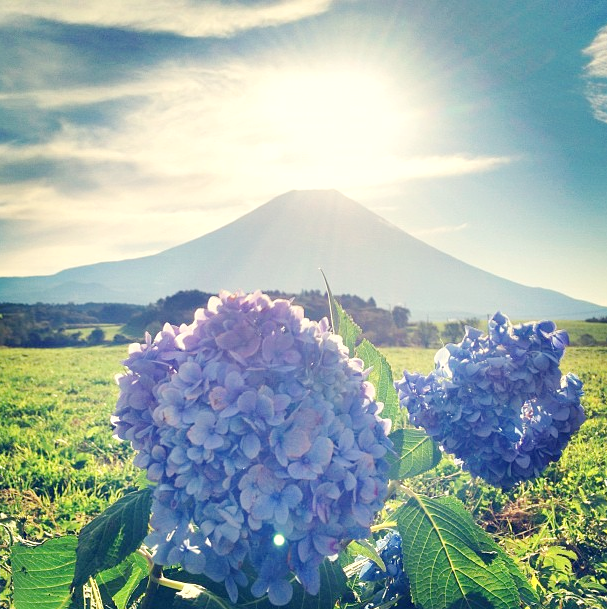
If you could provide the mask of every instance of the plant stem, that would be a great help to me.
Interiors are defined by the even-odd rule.
[[[151,573],[151,578],[155,579],[158,585],[161,586],[180,591],[184,589],[188,585],[187,583],[169,579],[170,578],[166,578],[160,574],[160,576],[156,577]]]
[[[391,497],[395,494],[399,487],[401,483],[399,480],[390,480],[388,486],[387,494],[387,498]]]
[[[397,522],[395,521],[389,520],[380,524],[374,525],[370,527],[371,532],[376,532],[384,529],[396,527],[397,526]]]
[[[162,566],[158,565],[153,565],[151,569],[143,599],[139,609],[153,609],[153,603],[154,597],[159,587],[158,577],[162,577]]]
[[[189,584],[163,577],[162,566],[154,564],[150,554],[145,550],[141,548],[137,551],[147,559],[150,572],[148,582],[143,598],[142,602],[138,609],[154,609],[152,604],[155,596],[160,586],[180,591],[184,589]]]

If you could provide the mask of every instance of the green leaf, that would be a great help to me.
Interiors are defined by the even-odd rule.
[[[540,601],[538,595],[525,575],[519,568],[515,561],[506,553],[504,549],[500,546],[484,531],[479,528],[479,544],[487,551],[494,551],[507,567],[508,571],[516,586],[523,604],[530,606],[538,605]]]
[[[329,309],[330,322],[334,333],[339,334],[339,320],[337,317],[337,313],[336,309],[337,303],[333,295],[327,279],[322,269],[320,269],[326,287],[328,299]]]
[[[366,540],[359,540],[357,541],[353,541],[347,546],[350,553],[363,556],[374,562],[382,571],[386,571],[386,565],[373,544]]]
[[[389,418],[393,423],[392,428],[396,429],[404,426],[405,419],[399,404],[398,395],[394,386],[392,370],[387,360],[384,356],[370,341],[363,339],[356,349],[356,355],[364,361],[365,368],[371,368],[368,380],[372,383],[376,390],[376,400],[383,403],[384,407],[381,416]]]
[[[129,556],[119,564],[112,568],[98,573],[95,579],[102,593],[112,599],[118,609],[126,609],[131,596],[141,581],[147,577],[149,573],[147,560],[141,555],[135,552]]]
[[[416,606],[426,609],[513,609],[520,606],[520,597],[515,583],[499,553],[486,543],[486,533],[476,525],[470,515],[459,501],[451,497],[432,499],[413,494],[410,498],[395,514],[402,539],[404,568],[410,580],[412,596]]]
[[[77,587],[86,582],[89,577],[94,576],[99,572],[114,567],[119,564],[139,547],[147,533],[152,497],[152,489],[143,489],[126,495],[120,499],[83,528],[78,536],[77,557],[73,586]]]
[[[51,539],[38,546],[28,546],[21,544],[14,545],[11,550],[11,561],[13,573],[14,591],[14,609],[64,609],[70,606],[71,598],[71,583],[75,570],[77,538],[73,535],[57,538]]]
[[[348,315],[335,299],[330,288],[328,281],[324,273],[321,268],[321,273],[325,282],[329,303],[330,319],[332,328],[334,333],[342,337],[344,343],[349,349],[350,353],[350,357],[354,357],[355,348],[356,342],[362,331],[360,327],[355,323],[351,316]]]
[[[400,480],[418,475],[434,468],[441,460],[442,454],[438,446],[425,431],[411,428],[394,430],[389,436],[393,443],[396,455],[389,453],[385,456],[391,465],[388,474],[389,479]]]
[[[350,353],[350,357],[354,357],[356,344],[357,340],[362,332],[361,328],[357,325],[349,314],[342,308],[340,304],[335,301],[336,320],[336,326],[338,330],[334,328],[334,331],[342,337],[344,343],[348,348]]]

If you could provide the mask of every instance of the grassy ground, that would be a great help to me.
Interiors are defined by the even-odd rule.
[[[67,328],[66,333],[71,334],[79,333],[84,340],[87,340],[93,331],[98,328],[104,332],[105,341],[111,342],[116,334],[120,334],[123,326],[119,324],[97,324],[95,325],[74,325]]]
[[[125,355],[125,347],[107,347],[48,349],[0,349],[0,374],[3,380],[0,391],[0,511],[21,518],[26,534],[35,538],[51,533],[77,530],[88,518],[133,484],[136,474],[131,464],[131,449],[125,444],[114,439],[109,419],[118,393],[113,377],[120,369],[120,359]]]
[[[507,493],[497,490],[462,473],[450,460],[444,458],[437,470],[416,483],[424,490],[439,494],[445,492],[454,494],[464,501],[488,530],[499,534],[512,555],[520,560],[540,593],[544,607],[557,609],[590,608],[607,608],[607,450],[607,347],[584,348],[572,347],[568,349],[561,363],[563,373],[572,372],[580,377],[584,384],[585,395],[583,399],[587,420],[572,440],[559,461],[549,467],[541,478],[524,484]],[[385,348],[384,353],[398,377],[404,369],[426,372],[432,371],[434,350]]]
[[[35,540],[60,533],[76,531],[90,518],[136,484],[139,473],[131,464],[132,452],[129,446],[112,438],[110,419],[118,393],[113,377],[123,369],[120,362],[127,354],[126,345],[66,349],[0,349],[0,504],[0,524],[12,519],[21,534]],[[446,458],[436,470],[414,482],[425,491],[437,494],[448,492],[458,495],[488,529],[505,535],[507,549],[525,565],[542,594],[544,608],[607,607],[594,599],[607,594],[596,587],[607,584],[607,384],[607,348],[569,348],[562,365],[563,372],[575,372],[585,383],[584,405],[589,418],[556,465],[552,465],[541,479],[505,494],[473,480]],[[398,378],[404,368],[428,373],[432,368],[435,350],[382,348]],[[7,542],[0,525],[0,557]]]

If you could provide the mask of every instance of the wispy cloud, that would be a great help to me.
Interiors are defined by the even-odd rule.
[[[583,50],[584,54],[590,57],[590,61],[585,68],[585,75],[587,80],[586,89],[586,94],[593,110],[594,115],[596,119],[603,122],[607,122],[607,26],[604,26],[598,33],[590,45]]]
[[[301,188],[336,188],[354,197],[406,181],[492,171],[514,160],[506,156],[478,156],[461,154],[416,156],[401,143],[407,141],[423,110],[401,104],[398,96],[392,96],[389,84],[365,67],[332,70],[326,65],[298,73],[289,66],[260,64],[254,58],[247,62],[225,62],[215,67],[169,62],[138,72],[134,81],[111,86],[48,87],[4,95],[3,101],[63,115],[60,126],[36,143],[0,144],[0,178],[2,166],[27,167],[31,178],[6,184],[0,196],[0,221],[13,230],[35,231],[41,251],[30,248],[3,256],[3,264],[12,274],[32,266],[31,255],[36,256],[38,272],[52,272],[78,264],[147,254],[184,242],[220,227],[284,191]],[[71,122],[63,111],[110,101],[118,108],[113,125]],[[53,256],[38,255],[48,243],[53,243]],[[70,229],[57,247],[57,233],[62,227]],[[56,167],[48,176],[36,167]]]
[[[456,225],[448,225],[438,226],[430,228],[410,231],[412,235],[419,238],[431,236],[448,234],[462,231],[468,228],[469,224],[467,222]]]
[[[325,12],[329,9],[334,0],[278,0],[262,2],[223,2],[216,0],[206,0],[202,2],[194,0],[130,0],[105,0],[101,2],[83,2],[79,0],[63,0],[59,3],[46,0],[3,0],[0,4],[0,22],[18,18],[33,18],[53,20],[70,24],[82,24],[103,27],[118,27],[144,31],[168,32],[189,37],[226,37],[245,30],[289,23]]]

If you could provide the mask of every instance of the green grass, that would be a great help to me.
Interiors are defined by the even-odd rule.
[[[34,537],[57,531],[64,532],[78,529],[90,516],[100,511],[126,489],[133,486],[137,473],[131,463],[132,451],[128,445],[113,438],[110,419],[118,393],[113,377],[121,368],[120,361],[126,353],[125,347],[105,347],[52,349],[0,349],[0,374],[3,380],[0,391],[0,511],[25,519],[25,532]]]
[[[519,559],[539,593],[544,607],[551,609],[603,608],[607,606],[607,347],[582,348],[570,347],[561,363],[562,373],[573,372],[583,380],[585,394],[582,401],[588,419],[565,450],[560,460],[549,467],[539,479],[523,484],[509,492],[500,491],[461,472],[450,459],[444,459],[436,470],[413,482],[420,490],[437,494],[449,492],[462,499],[489,531],[498,533],[511,554]],[[398,379],[403,369],[428,373],[433,369],[434,350],[385,348],[384,352]],[[577,326],[580,331],[586,329],[582,322]]]
[[[105,324],[88,325],[72,325],[67,328],[66,333],[69,334],[73,334],[80,333],[81,339],[87,340],[91,333],[97,328],[103,330],[105,336],[105,340],[111,342],[116,334],[121,334],[123,326],[119,324]]]
[[[0,521],[4,515],[14,518],[23,536],[37,541],[51,535],[75,531],[129,489],[136,485],[141,473],[132,464],[133,451],[126,443],[113,439],[110,419],[119,391],[112,377],[123,369],[120,362],[128,354],[126,345],[82,348],[46,349],[0,349]],[[529,571],[543,597],[544,607],[605,607],[590,602],[593,592],[579,591],[580,582],[590,581],[593,586],[607,582],[607,347],[569,348],[560,369],[577,374],[585,383],[584,405],[588,418],[557,464],[552,464],[541,478],[506,493],[472,479],[447,458],[435,470],[410,482],[413,486],[431,494],[453,493],[464,501],[474,514],[490,531],[501,533],[507,548]],[[434,349],[406,348],[383,348],[398,380],[404,368],[426,373],[433,369]]]
[[[569,320],[565,321],[556,321],[558,327],[567,330],[572,344],[579,345],[581,336],[586,335],[592,336],[597,342],[597,344],[606,345],[607,343],[607,323],[596,323],[574,320]]]

